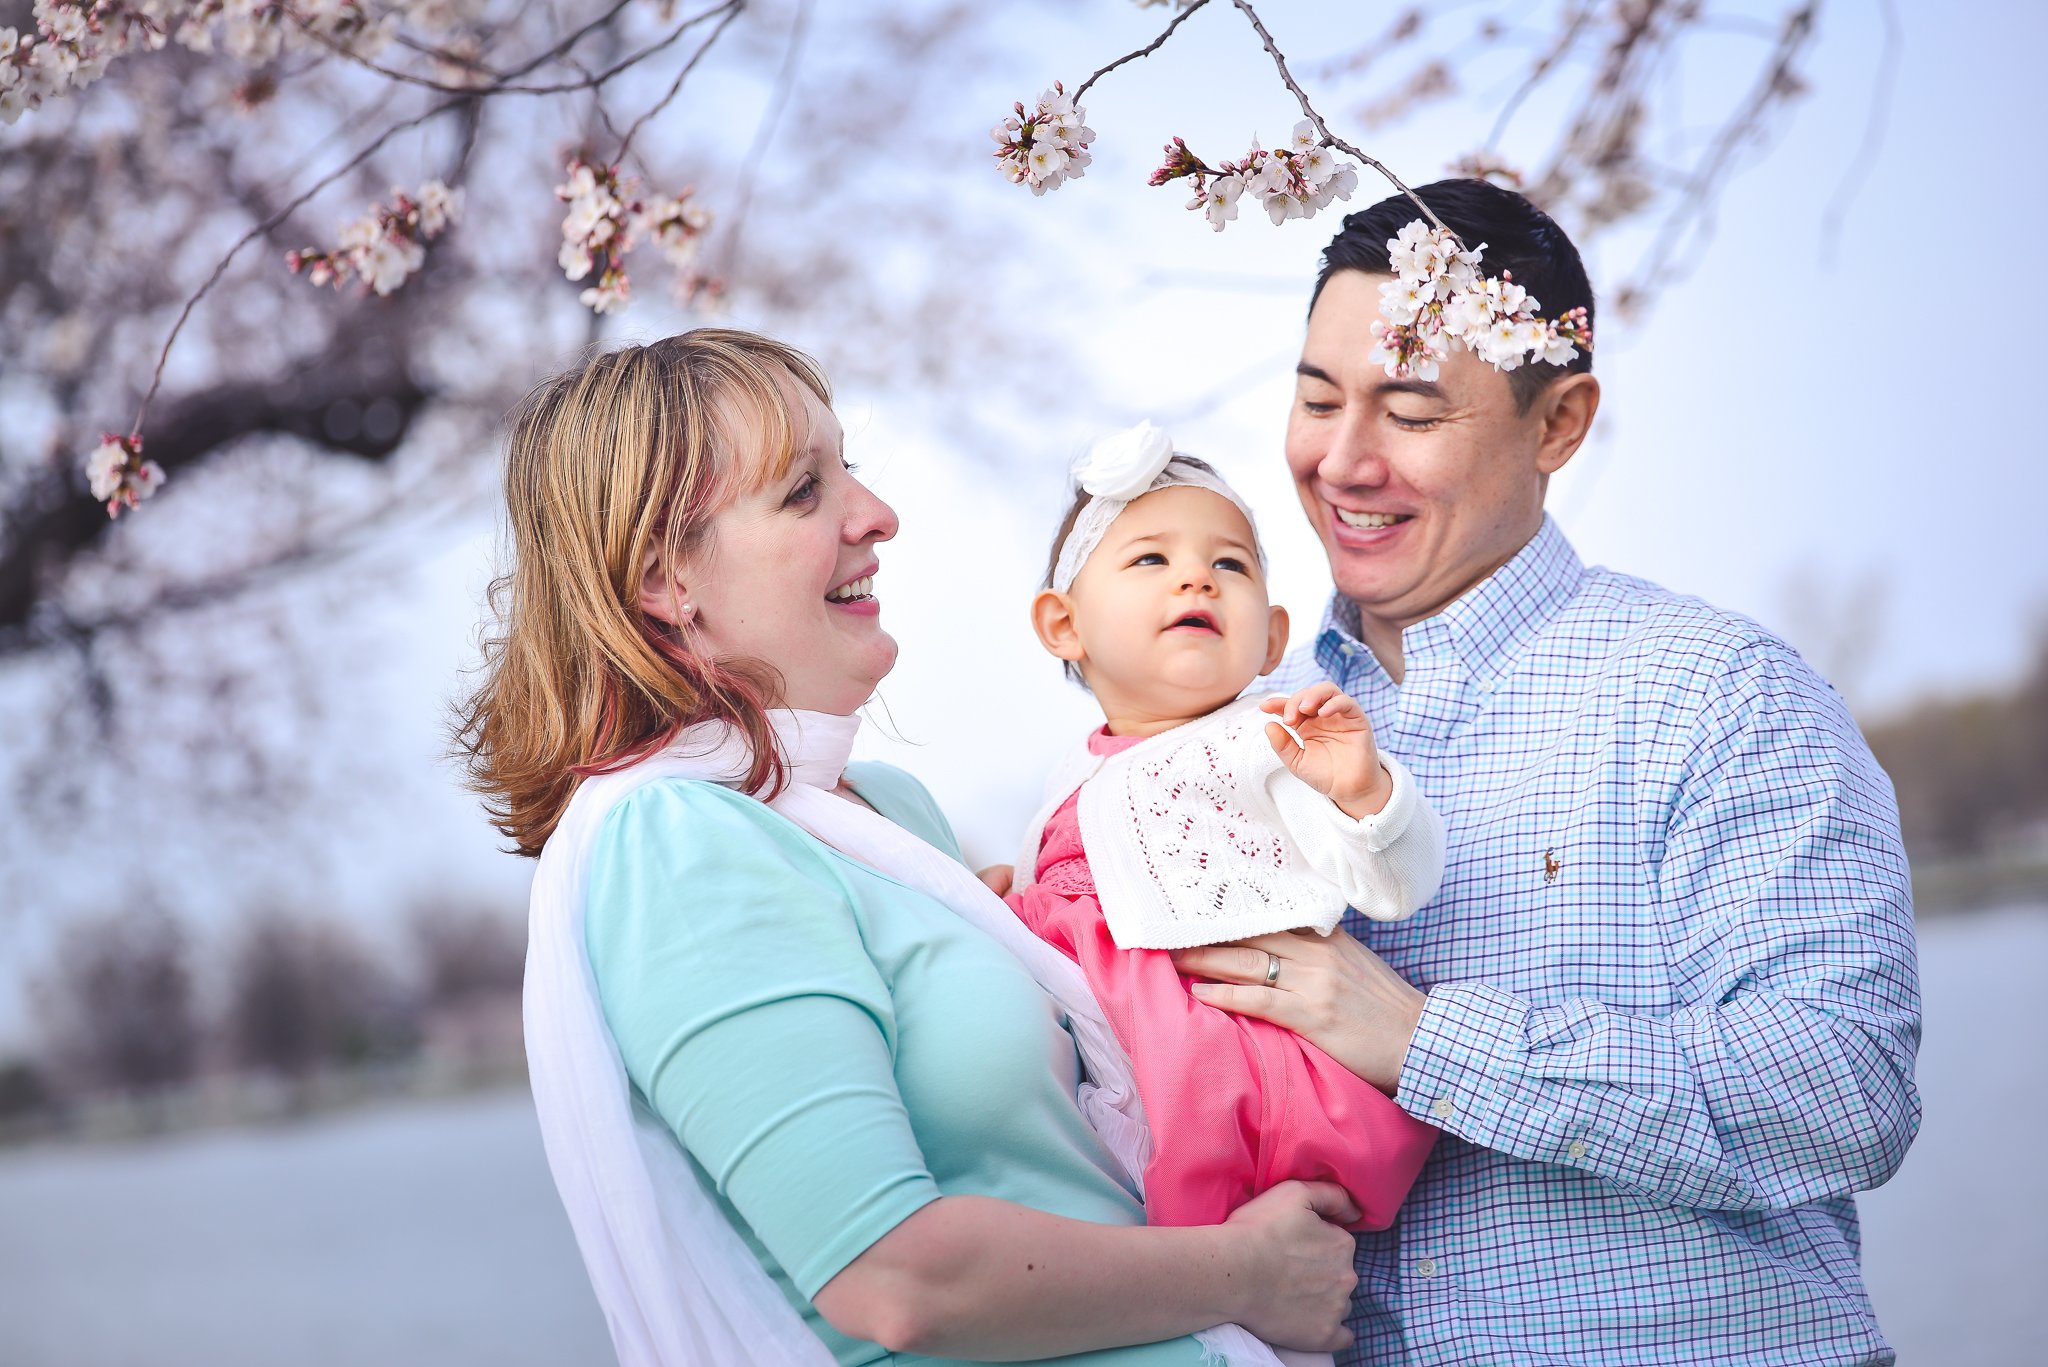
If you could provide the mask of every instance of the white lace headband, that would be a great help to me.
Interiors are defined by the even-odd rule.
[[[1076,486],[1092,495],[1062,543],[1050,587],[1062,594],[1070,589],[1079,572],[1117,518],[1132,501],[1147,493],[1175,486],[1203,487],[1228,499],[1242,512],[1252,530],[1262,568],[1266,562],[1251,509],[1219,475],[1176,455],[1170,436],[1148,420],[1134,427],[1099,439],[1073,467]]]

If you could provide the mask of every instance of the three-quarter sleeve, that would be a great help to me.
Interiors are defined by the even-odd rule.
[[[704,782],[668,781],[643,786],[610,813],[598,843],[588,905],[588,947],[605,1013],[632,1082],[804,1297],[811,1297],[854,1258],[939,1192],[913,1134],[894,1072],[896,1021],[888,985],[864,948],[847,889],[830,863],[796,828],[753,800]]]
[[[1434,897],[1440,887],[1445,863],[1446,835],[1443,821],[1403,764],[1383,752],[1380,760],[1393,782],[1392,793],[1381,812],[1354,819],[1279,763],[1267,767],[1264,778],[1270,798],[1290,839],[1309,866],[1340,889],[1348,905],[1370,920],[1387,921],[1405,919]]]

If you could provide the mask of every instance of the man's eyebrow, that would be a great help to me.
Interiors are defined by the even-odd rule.
[[[1296,371],[1297,376],[1315,380],[1335,387],[1336,382],[1327,372],[1306,360],[1302,360],[1297,364]]]
[[[1389,379],[1375,386],[1374,392],[1377,397],[1393,394],[1409,394],[1439,402],[1446,401],[1447,397],[1438,383],[1416,379],[1395,380]]]

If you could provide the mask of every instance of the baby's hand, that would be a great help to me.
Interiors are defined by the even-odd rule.
[[[1261,710],[1279,716],[1280,722],[1267,722],[1265,730],[1276,752],[1293,773],[1329,798],[1355,820],[1381,812],[1394,791],[1390,773],[1382,766],[1369,722],[1357,702],[1328,681],[1311,685],[1288,697],[1276,695],[1263,700]],[[1291,727],[1301,738],[1298,744],[1285,727]]]

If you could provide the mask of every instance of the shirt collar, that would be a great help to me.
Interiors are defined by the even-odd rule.
[[[1472,677],[1490,677],[1577,593],[1586,574],[1582,562],[1554,520],[1546,513],[1536,535],[1501,568],[1432,617],[1408,627],[1403,634],[1403,655],[1411,658],[1447,650],[1455,654]],[[1377,663],[1361,640],[1357,604],[1333,592],[1314,648],[1318,662],[1333,678],[1354,671],[1343,663],[1363,658]]]

